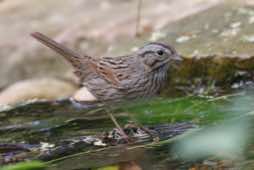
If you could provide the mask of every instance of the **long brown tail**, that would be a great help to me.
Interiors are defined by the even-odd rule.
[[[66,58],[64,59],[66,59],[72,63],[74,62],[76,62],[72,60],[83,58],[83,55],[80,54],[72,50],[57,42],[44,35],[43,34],[38,32],[33,32],[35,33],[31,33],[31,36],[38,40],[39,41],[43,44],[52,49],[56,52],[60,54]]]

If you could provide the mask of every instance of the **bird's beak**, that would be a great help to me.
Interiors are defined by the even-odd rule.
[[[183,61],[183,57],[177,54],[175,56],[174,54],[173,61],[174,62],[177,64],[179,64]]]

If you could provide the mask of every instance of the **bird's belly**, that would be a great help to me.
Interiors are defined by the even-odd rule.
[[[82,90],[78,91],[77,94],[83,94],[83,96],[79,97],[79,95],[76,95],[83,100],[95,101],[121,101],[134,99],[151,97],[156,95],[159,91],[165,82],[165,76],[161,77],[161,75],[157,76],[156,75],[152,75],[152,77],[142,77],[138,79],[131,81],[126,81],[126,83],[124,83],[125,87],[123,88],[118,88],[113,85],[102,79],[94,79],[90,81],[85,84],[85,88],[82,88],[84,92],[82,93]]]
[[[122,99],[124,95],[123,92],[114,86],[110,84],[106,81],[102,79],[96,79],[98,80],[93,80],[87,83],[86,82],[86,86],[92,94],[96,97],[98,101],[115,101],[120,100]]]

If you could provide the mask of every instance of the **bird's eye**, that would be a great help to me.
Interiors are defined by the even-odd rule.
[[[165,53],[161,50],[159,50],[158,49],[157,54],[161,56],[162,55]]]

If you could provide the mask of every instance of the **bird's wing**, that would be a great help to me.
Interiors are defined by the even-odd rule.
[[[38,32],[36,32],[31,34],[33,37],[48,47],[52,49],[56,52],[60,54],[65,57],[66,60],[70,62],[73,66],[75,70],[74,72],[80,79],[81,82],[86,81],[86,77],[93,74],[97,74],[98,75],[116,87],[121,88],[120,82],[116,73],[113,68],[107,65],[103,65],[104,61],[102,60],[92,58],[88,56],[84,56],[68,48],[61,44],[42,34]]]
[[[99,75],[104,79],[111,84],[116,88],[121,89],[125,89],[125,87],[121,80],[123,80],[127,78],[123,72],[123,68],[127,68],[129,66],[126,64],[122,63],[122,61],[120,57],[110,58],[112,57],[103,57],[98,60],[93,62],[92,59],[90,65],[91,65],[98,75]]]

